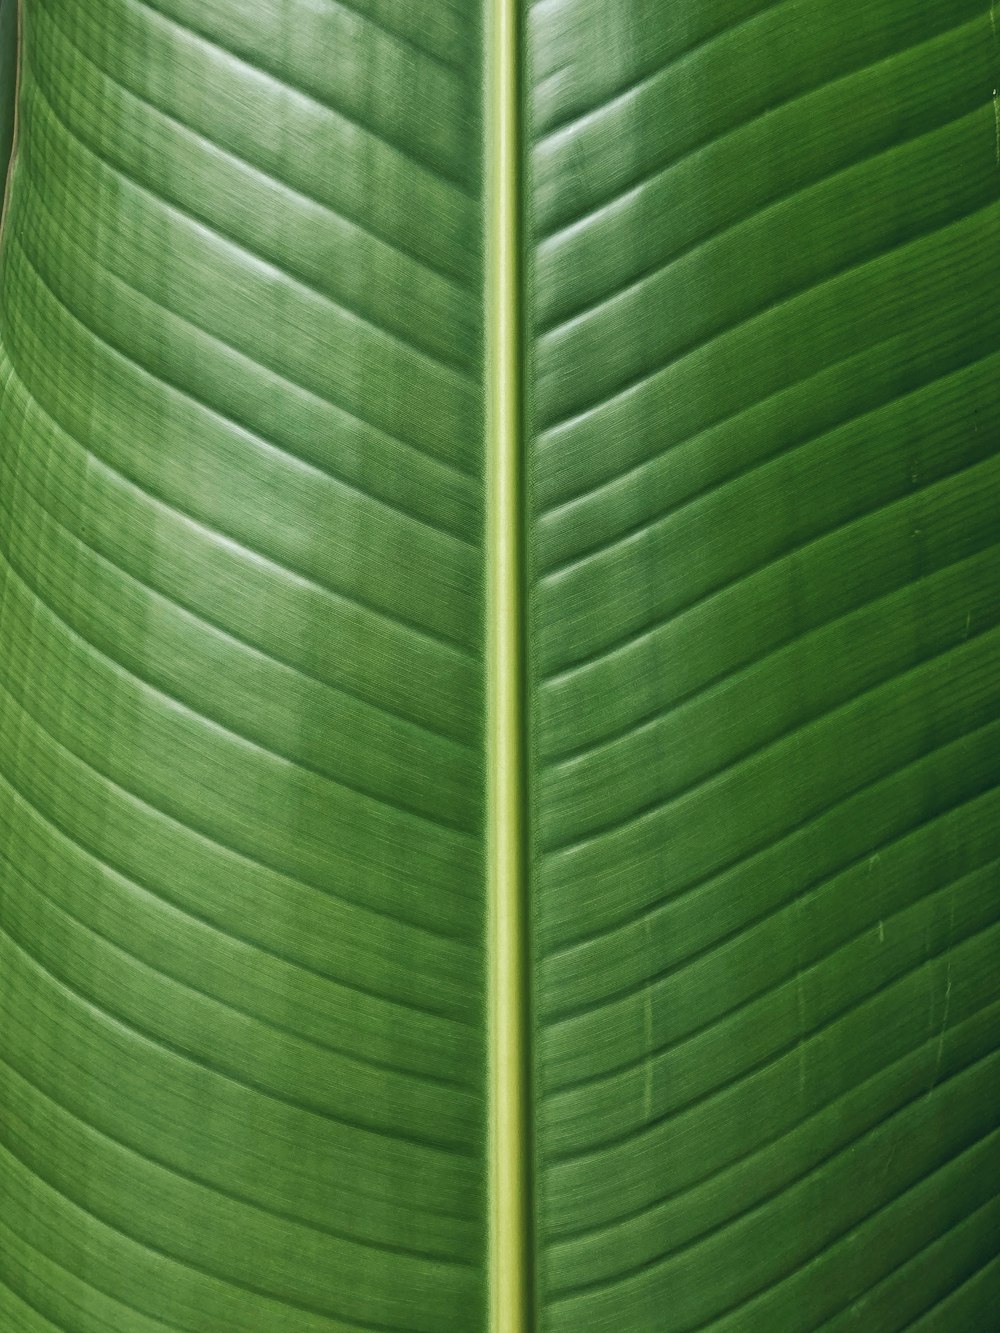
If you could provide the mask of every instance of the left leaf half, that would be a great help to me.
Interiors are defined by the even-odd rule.
[[[467,1333],[483,1324],[483,934],[481,696],[480,42],[476,9],[439,0],[259,0],[249,21],[243,0],[25,0],[19,142],[3,239],[0,329],[0,1185],[0,1324],[20,1329],[322,1333],[365,1328]]]

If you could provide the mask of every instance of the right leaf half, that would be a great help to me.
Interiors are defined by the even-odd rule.
[[[540,1327],[554,1331],[983,1333],[1000,1301],[1000,968],[1000,457],[1000,138],[997,28],[985,0],[684,0],[540,0],[528,20],[529,421],[532,840]]]

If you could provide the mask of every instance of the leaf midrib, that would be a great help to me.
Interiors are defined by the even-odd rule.
[[[526,869],[524,504],[522,374],[524,354],[522,336],[520,30],[517,0],[488,0],[486,9],[485,198],[485,293],[486,501],[487,785],[488,979],[489,1333],[527,1333],[532,1303],[529,1252],[530,1176],[528,995]]]

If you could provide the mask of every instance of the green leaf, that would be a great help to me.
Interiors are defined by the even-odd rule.
[[[989,1333],[1000,1305],[1000,105],[1000,36],[986,0],[309,0],[20,0],[0,0],[0,148],[15,145],[0,264],[0,1327],[22,1333]]]
[[[15,133],[15,114],[18,59],[18,13],[16,0],[0,0],[0,179],[6,182]]]
[[[541,1303],[545,1330],[880,1333],[990,1328],[1000,1307],[996,1187],[1000,1174],[1000,800],[1000,459],[997,43],[986,4],[860,0],[670,5],[581,0],[536,6],[533,27],[531,361],[534,905]]]

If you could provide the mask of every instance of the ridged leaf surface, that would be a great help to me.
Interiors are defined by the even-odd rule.
[[[44,1333],[991,1333],[1000,1299],[1000,39],[987,0],[81,0],[0,0],[0,158],[15,143],[0,262],[0,1329]],[[489,855],[498,749],[489,712],[497,433],[486,357],[506,283],[522,298],[515,449],[525,486],[510,542],[523,541],[520,807],[527,928],[517,943],[526,1076],[523,1237],[489,1235],[496,1163],[498,1062]],[[502,1327],[487,1298],[523,1249],[530,1311]],[[518,86],[490,84],[490,32],[503,12],[517,21]],[[520,177],[495,172],[497,100],[518,97]],[[496,245],[500,205],[517,207],[516,251]]]
[[[1000,459],[1000,252],[996,34],[981,0],[933,4],[861,0],[662,4],[647,0],[542,0],[532,9],[529,132],[531,591],[540,1287],[545,1329],[737,1333],[986,1329],[996,1315],[1000,1097],[1000,708]]]
[[[480,792],[481,507],[478,19],[442,4],[258,3],[229,0],[31,0],[25,6],[19,148],[3,250],[2,782],[0,789],[4,1088],[0,1140],[4,1274],[30,1328],[259,1330],[462,1329],[479,1324],[483,1280]]]

